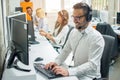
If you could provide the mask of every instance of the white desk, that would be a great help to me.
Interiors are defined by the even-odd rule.
[[[115,33],[120,36],[120,30],[114,30]]]
[[[120,36],[120,30],[117,29],[120,28],[120,26],[114,25],[111,26],[115,33]]]
[[[40,44],[32,45],[30,46],[29,57],[29,63],[30,63],[29,65],[31,69],[31,72],[24,72],[13,69],[15,68],[9,69],[5,69],[3,76],[3,79],[1,80],[17,80],[15,79],[20,80],[48,80],[45,76],[39,73],[36,73],[34,68],[33,65],[34,61],[37,57],[41,57],[45,59],[41,62],[45,64],[51,61],[55,61],[54,60],[58,54],[54,49],[51,44],[47,41],[45,37],[40,36],[39,33],[36,33],[37,38],[36,40],[40,42]],[[78,80],[77,77],[73,76],[69,76],[71,77],[64,77],[52,79],[50,80]]]

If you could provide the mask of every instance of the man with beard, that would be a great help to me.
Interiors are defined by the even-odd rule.
[[[90,23],[92,16],[92,11],[90,7],[85,3],[80,2],[80,3],[75,4],[73,7],[73,15],[72,15],[75,25],[75,29],[72,30],[70,34],[66,44],[60,55],[56,58],[54,62],[51,62],[45,65],[45,69],[51,69],[55,74],[59,74],[63,76],[76,76],[81,80],[92,80],[96,77],[97,78],[101,77],[100,70],[100,63],[104,47],[105,43],[103,38],[101,34],[96,30],[94,29]],[[61,66],[66,59],[72,50],[73,54],[73,56],[74,66],[67,68],[65,68]]]

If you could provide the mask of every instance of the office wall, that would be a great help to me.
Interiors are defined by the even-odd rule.
[[[31,0],[33,3],[33,13],[34,15],[37,8],[41,8],[45,9],[44,4],[45,0]]]
[[[119,5],[120,1],[119,3],[120,0],[116,0],[115,3],[115,10],[116,12],[119,11],[120,7],[120,3]]]
[[[4,53],[5,48],[4,43],[3,30],[3,22],[2,15],[2,11],[1,0],[0,2],[0,74],[1,76],[2,67],[4,59],[5,54]]]
[[[45,9],[45,4],[44,6],[45,0],[31,0],[29,1],[33,2],[33,14],[35,14],[35,10],[38,8],[42,8]],[[25,0],[20,0],[20,2],[23,2]]]
[[[115,23],[116,17],[115,19],[116,16],[116,12],[119,11],[120,11],[120,7],[119,3],[120,5],[120,0],[109,0],[108,5],[109,18],[110,19],[108,19],[110,24],[115,24]],[[114,18],[113,19],[113,17],[114,17]]]
[[[57,14],[58,16],[57,12],[55,13],[48,13],[47,16],[47,20],[50,31],[53,32],[54,26],[57,19]]]
[[[118,8],[119,6],[118,11],[120,11],[120,0],[118,0]]]
[[[13,14],[14,10],[15,12],[15,7],[19,7],[20,5],[20,0],[9,0],[9,13],[12,14]],[[7,2],[8,2],[8,1],[7,0]]]
[[[113,24],[114,20],[113,19],[115,9],[114,8],[115,4],[114,6],[114,0],[109,0],[108,3],[108,14],[109,12],[108,16],[109,14],[109,19],[108,19],[110,24]]]

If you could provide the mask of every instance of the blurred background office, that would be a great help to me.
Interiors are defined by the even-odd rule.
[[[38,8],[42,8],[46,13],[47,11],[48,23],[53,31],[53,26],[57,17],[56,15],[59,10],[64,9],[68,10],[68,13],[69,11],[71,17],[72,13],[72,8],[73,4],[77,3],[75,2],[80,2],[82,1],[88,3],[92,8],[95,12],[94,12],[95,14],[94,15],[95,17],[99,17],[103,22],[107,22],[111,24],[114,24],[115,22],[116,16],[116,12],[120,11],[119,10],[119,0],[114,1],[110,0],[112,1],[108,0],[96,0],[98,1],[94,0],[54,0],[52,1],[56,4],[53,5],[50,0],[30,0],[31,3],[32,1],[32,5],[30,4],[29,6],[33,6],[33,16],[36,12],[37,7]],[[22,2],[24,2],[24,0],[19,0],[15,1],[13,0],[9,1],[5,0],[7,1],[7,3],[4,1],[3,0],[4,4],[3,5],[7,4],[9,5],[5,5],[7,6],[3,8],[7,11],[3,11],[6,12],[6,15],[11,14],[14,12],[15,8],[16,7],[20,7]],[[69,24],[73,24],[73,22],[71,18],[70,19]],[[99,14],[96,14],[97,13]]]
[[[96,28],[97,23],[105,22],[111,25],[112,28],[116,28],[117,25],[117,29],[120,25],[120,0],[30,0],[29,5],[28,7],[32,7],[33,12],[32,15],[35,15],[36,11],[36,9],[41,8],[47,13],[47,17],[46,15],[47,20],[47,24],[51,32],[54,30],[54,25],[57,18],[57,12],[63,9],[67,10],[69,13],[69,19],[68,24],[74,26],[74,25],[73,21],[71,17],[72,13],[72,8],[75,3],[80,2],[82,1],[87,3],[88,5],[92,7],[93,11],[93,15],[92,22],[93,26],[95,26]],[[0,3],[0,35],[0,73],[2,69],[2,63],[3,65],[5,55],[7,51],[8,43],[7,26],[6,20],[6,16],[13,14],[15,14],[15,8],[23,6],[22,3],[26,2],[23,0],[1,0]],[[120,60],[118,56],[117,61],[111,68],[110,66],[110,80],[119,80],[120,78],[118,75],[120,74]],[[117,35],[118,37],[118,42],[120,38],[119,31]],[[52,3],[53,2],[55,3]]]

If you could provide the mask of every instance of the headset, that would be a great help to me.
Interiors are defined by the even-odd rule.
[[[92,9],[85,3],[84,2],[82,6],[85,10],[86,8],[86,12],[87,11],[85,15],[86,17],[86,21],[89,21],[87,22],[91,21],[92,17]]]

